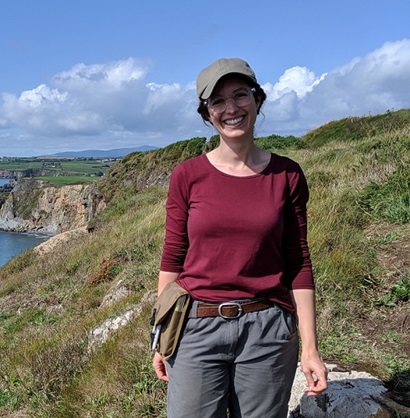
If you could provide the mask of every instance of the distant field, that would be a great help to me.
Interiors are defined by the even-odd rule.
[[[72,161],[62,162],[61,167],[64,171],[69,172],[77,172],[87,174],[93,174],[99,172],[104,172],[111,166],[107,162],[93,161],[83,161]]]
[[[35,161],[15,160],[3,160],[1,161],[0,162],[0,170],[25,170],[33,168],[39,169],[43,167],[43,162],[39,161]]]
[[[107,171],[107,169],[114,163],[98,160],[85,160],[79,159],[67,160],[55,159],[57,160],[49,159],[40,160],[34,159],[12,159],[8,160],[0,160],[0,170],[10,170],[23,171],[31,169],[44,169],[54,171],[60,175],[58,176],[84,176],[101,175]]]

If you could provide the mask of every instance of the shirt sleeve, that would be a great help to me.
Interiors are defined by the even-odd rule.
[[[188,242],[187,225],[189,205],[186,172],[182,165],[178,165],[174,170],[171,175],[166,206],[166,213],[165,236],[160,266],[161,271],[174,272],[180,273],[183,269],[185,259],[188,248]]]
[[[288,175],[289,195],[285,210],[285,225],[283,242],[284,258],[285,263],[284,270],[284,277],[285,285],[290,289],[315,289],[310,255],[307,238],[307,204],[309,197],[308,187],[304,173],[298,164],[294,163],[292,169],[288,171]]]

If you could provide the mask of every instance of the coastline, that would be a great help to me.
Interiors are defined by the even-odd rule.
[[[36,247],[46,242],[48,242],[51,237],[48,235],[40,234],[37,232],[20,232],[8,231],[0,230],[0,245],[2,249],[0,256],[0,268],[1,268],[10,261],[28,249]]]

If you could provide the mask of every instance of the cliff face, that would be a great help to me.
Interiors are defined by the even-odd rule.
[[[24,176],[24,172],[23,171],[13,170],[0,170],[0,178],[10,178],[17,179]]]
[[[0,170],[0,178],[20,179],[20,178],[40,176],[56,176],[57,172],[55,170],[45,169],[29,169],[25,170]]]
[[[45,186],[41,181],[23,178],[19,180],[6,201],[0,209],[0,229],[20,232],[35,231],[48,234],[56,234],[85,226],[106,206],[102,197],[97,191],[95,185],[74,185],[58,187]]]

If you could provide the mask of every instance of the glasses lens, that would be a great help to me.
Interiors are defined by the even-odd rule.
[[[208,104],[208,108],[215,113],[221,113],[225,110],[226,106],[226,99],[225,99],[222,97],[217,97],[209,99]]]
[[[226,97],[226,98],[218,96],[208,100],[208,109],[215,113],[220,113],[224,112],[227,106],[227,100],[232,99],[237,106],[242,107],[247,105],[251,102],[252,94],[252,89],[242,89],[238,91],[232,96]]]
[[[251,96],[251,92],[248,90],[242,90],[238,92],[232,97],[232,98],[236,104],[236,105],[240,106],[244,106],[250,103]]]

